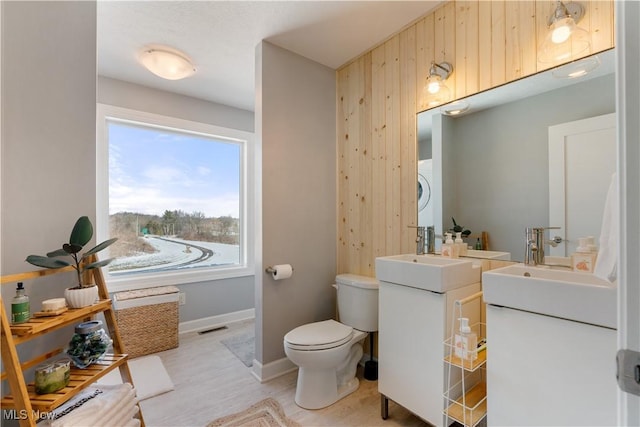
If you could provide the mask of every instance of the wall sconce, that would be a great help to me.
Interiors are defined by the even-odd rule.
[[[181,52],[167,47],[160,48],[146,48],[140,55],[139,60],[146,68],[154,74],[162,78],[170,80],[177,80],[185,78],[194,74],[196,70],[188,57]]]
[[[557,0],[555,8],[548,21],[549,30],[542,43],[539,49],[539,61],[543,63],[557,63],[570,61],[570,60],[590,53],[591,48],[590,33],[577,25],[577,21],[578,23],[584,15],[584,9],[581,4],[574,2],[569,3],[565,5],[561,0]]]
[[[423,96],[426,103],[429,108],[449,101],[451,97],[451,90],[443,83],[453,71],[453,66],[447,62],[443,62],[439,64],[432,61],[431,67],[429,73],[423,92]]]

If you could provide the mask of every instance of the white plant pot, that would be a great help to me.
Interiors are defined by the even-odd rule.
[[[93,286],[86,288],[75,289],[69,288],[65,289],[65,293],[64,294],[68,307],[73,308],[81,308],[89,306],[95,303],[98,299],[98,291],[97,286]]]

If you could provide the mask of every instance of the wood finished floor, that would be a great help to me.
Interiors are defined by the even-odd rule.
[[[279,401],[287,416],[306,427],[318,426],[335,427],[346,426],[361,427],[375,426],[394,427],[400,426],[421,427],[430,425],[393,402],[389,402],[389,418],[383,421],[380,416],[380,396],[377,390],[377,382],[364,380],[359,367],[360,386],[358,390],[330,407],[318,410],[306,410],[297,406],[294,401],[297,372],[293,372],[262,384],[258,382],[247,367],[220,342],[224,338],[253,329],[255,324],[251,321],[232,324],[226,329],[199,335],[195,332],[181,335],[179,348],[157,353],[162,360],[175,386],[175,390],[140,402],[146,426],[205,426],[214,419],[243,410],[260,400],[271,397]]]

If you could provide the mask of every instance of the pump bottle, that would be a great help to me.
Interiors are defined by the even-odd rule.
[[[441,251],[442,256],[452,258],[458,258],[458,245],[457,247],[452,238],[452,233],[445,233],[445,238],[446,238],[445,242],[442,246]]]
[[[454,354],[461,359],[472,361],[477,359],[477,337],[476,333],[472,332],[470,327],[468,318],[459,318],[460,326],[459,334],[455,335],[454,340]]]
[[[456,232],[456,238],[454,243],[458,248],[458,255],[461,256],[466,256],[467,254],[467,244],[463,241],[461,232]]]
[[[593,273],[597,256],[597,252],[594,252],[592,248],[589,247],[588,238],[579,238],[579,245],[575,253],[571,255],[572,267],[574,271],[579,271],[584,272]]]
[[[16,294],[11,303],[11,320],[13,324],[17,324],[27,322],[30,317],[30,304],[29,297],[25,294],[25,290],[22,282],[18,282],[17,285]]]

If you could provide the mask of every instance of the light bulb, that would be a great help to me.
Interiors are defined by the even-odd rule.
[[[567,41],[573,31],[575,24],[574,19],[569,17],[556,21],[552,26],[552,30],[551,41],[555,44],[559,44],[563,43]]]
[[[435,94],[439,92],[441,88],[440,76],[435,75],[434,76],[430,76],[427,83],[427,88],[429,93],[431,94]]]

